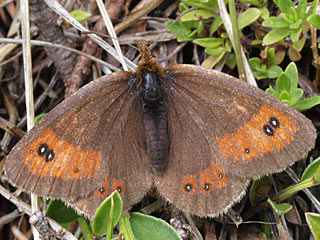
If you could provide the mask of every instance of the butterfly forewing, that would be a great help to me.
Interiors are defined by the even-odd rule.
[[[124,170],[111,165],[119,164],[123,169],[122,158],[118,158],[119,162],[111,163],[111,159],[117,152],[111,150],[119,145],[119,138],[123,140],[123,126],[128,123],[136,124],[136,116],[132,114],[124,117],[123,108],[127,110],[129,105],[133,101],[127,101],[130,94],[128,90],[128,80],[134,76],[130,73],[122,72],[103,77],[89,84],[57,106],[33,129],[18,143],[8,157],[10,161],[6,163],[4,169],[12,184],[39,195],[60,198],[72,198],[86,196],[95,191],[102,182],[106,174],[110,174],[110,169],[114,169],[119,172]],[[136,144],[133,148],[138,154],[142,155],[140,148]],[[148,175],[142,166],[139,175]],[[101,131],[109,130],[102,137]]]
[[[179,111],[184,111],[187,121],[183,119],[184,125],[194,125],[194,132],[198,131],[197,136],[201,136],[205,139],[201,143],[206,143],[208,151],[204,154],[210,154],[210,157],[200,157],[197,161],[206,162],[201,165],[209,164],[208,159],[221,166],[227,172],[237,176],[251,178],[282,170],[299,159],[299,157],[306,155],[316,136],[316,131],[311,122],[300,113],[292,108],[257,88],[251,86],[237,79],[225,74],[195,66],[187,65],[176,65],[168,69],[167,78],[172,87],[170,92],[172,99],[170,103],[176,107],[180,105]],[[173,122],[172,117],[168,122]],[[198,150],[193,149],[188,152]]]

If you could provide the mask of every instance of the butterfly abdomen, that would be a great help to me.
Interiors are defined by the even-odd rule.
[[[145,132],[146,150],[151,162],[151,165],[156,174],[162,174],[166,166],[168,157],[169,147],[168,122],[167,108],[163,100],[163,92],[160,79],[160,75],[158,71],[142,71],[140,72],[140,76],[142,80],[141,89],[141,97],[143,109],[143,121]]]
[[[158,174],[162,174],[166,166],[168,157],[169,147],[168,127],[167,118],[167,110],[164,104],[160,104],[159,106],[155,107],[145,104],[143,111],[143,118],[145,133],[147,153],[150,159],[153,170]]]

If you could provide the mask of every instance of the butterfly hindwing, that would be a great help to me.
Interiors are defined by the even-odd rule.
[[[118,108],[119,112],[114,114],[113,125],[110,129],[103,126],[99,127],[101,135],[100,137],[106,141],[102,143],[106,156],[108,153],[107,166],[103,182],[99,185],[91,195],[85,198],[70,202],[78,210],[91,218],[94,214],[96,209],[107,196],[116,190],[119,192],[123,201],[123,209],[128,209],[137,202],[140,201],[150,188],[152,183],[149,158],[145,152],[142,134],[143,130],[140,107],[136,98],[132,97],[128,94],[125,98],[125,103]],[[102,123],[104,121],[102,116]]]
[[[162,176],[155,175],[155,185],[160,194],[167,200],[173,203],[178,208],[190,213],[201,217],[208,216],[214,217],[221,214],[237,201],[239,201],[244,194],[249,181],[244,177],[235,176],[227,172],[217,163],[217,159],[211,157],[211,153],[210,147],[202,131],[200,132],[197,124],[181,102],[169,97],[168,105],[169,129],[171,139],[170,146],[170,151],[167,168]]]

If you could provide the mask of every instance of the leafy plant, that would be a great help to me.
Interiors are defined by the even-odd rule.
[[[320,233],[320,214],[314,213],[305,213],[305,218],[306,216],[307,223],[314,237],[314,239],[319,239]]]
[[[151,239],[149,240],[155,239],[159,240],[172,239],[182,240],[180,237],[168,223],[161,219],[139,213],[130,213],[130,217],[126,213],[122,214],[122,201],[119,193],[116,191],[110,195],[101,203],[96,212],[91,225],[86,218],[77,215],[74,210],[68,207],[62,202],[59,200],[52,200],[48,206],[46,215],[50,217],[66,227],[68,227],[72,221],[77,220],[86,240],[91,240],[93,235],[102,236],[106,235],[106,239],[108,240],[112,239],[113,229],[119,223],[119,235],[123,235],[125,239]]]
[[[211,0],[206,1],[196,0],[181,0],[179,7],[179,9],[182,13],[181,20],[172,21],[174,20],[166,21],[166,26],[177,36],[177,40],[181,42],[184,41],[190,41],[205,48],[205,52],[210,56],[203,64],[203,66],[212,67],[218,62],[220,61],[225,54],[231,52],[231,44],[226,33],[222,30],[218,34],[217,30],[222,26],[222,21],[219,15],[215,14],[218,12],[217,0]],[[261,16],[268,16],[266,8],[260,3],[261,8],[249,8],[240,15],[238,19],[239,28],[243,28],[256,21]],[[204,20],[211,20],[213,21],[204,24]],[[195,10],[190,10],[189,6],[196,8]],[[214,34],[219,36],[213,38]],[[230,66],[234,66],[234,64],[230,64]],[[226,61],[230,62],[230,59]]]
[[[256,57],[249,59],[249,63],[253,73],[256,79],[275,78],[279,76],[282,72],[282,68],[274,64],[275,58],[275,49],[273,48],[268,48],[266,52],[267,52],[267,56],[264,60],[260,58]]]
[[[263,26],[272,28],[272,30],[265,35],[263,42],[267,45],[272,44],[284,39],[285,37],[290,36],[291,40],[294,42],[298,40],[303,30],[303,26],[309,24],[308,19],[312,21],[313,17],[312,17],[315,13],[319,0],[314,0],[311,5],[307,12],[307,0],[299,0],[297,8],[294,7],[293,1],[289,0],[274,0],[275,3],[279,8],[281,12],[281,16],[267,18],[262,24]]]
[[[77,21],[82,22],[86,21],[87,20],[91,17],[92,14],[81,10],[75,10],[71,12],[70,11],[71,16],[75,18]]]
[[[295,63],[290,63],[286,68],[285,72],[281,73],[276,81],[276,90],[270,86],[266,91],[268,93],[276,97],[284,102],[300,111],[308,109],[316,105],[320,104],[320,96],[314,96],[309,98],[301,99],[303,95],[303,90],[298,87],[298,72]]]

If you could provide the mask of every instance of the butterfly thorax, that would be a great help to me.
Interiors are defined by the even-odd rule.
[[[161,175],[166,167],[168,157],[169,149],[168,120],[167,109],[165,104],[163,87],[161,83],[162,70],[157,63],[155,66],[152,58],[140,62],[136,75],[141,82],[139,92],[140,90],[140,98],[143,116],[143,120],[146,150],[151,162],[151,165],[154,171],[157,175]]]

